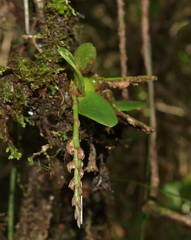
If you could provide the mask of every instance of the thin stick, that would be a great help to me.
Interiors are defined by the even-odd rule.
[[[42,0],[34,0],[34,1],[36,8],[37,13],[39,20],[44,22],[44,1]]]
[[[40,24],[39,23],[40,32],[43,33],[44,33],[45,29],[45,23],[44,8],[44,0],[34,0],[35,5],[37,14],[38,20]]]
[[[126,44],[126,27],[124,19],[125,13],[124,9],[125,3],[124,5],[124,0],[117,0],[118,17],[118,29],[119,43],[120,55],[121,73],[122,77],[127,76],[127,61]]]
[[[16,168],[13,164],[12,170],[11,168],[10,179],[10,188],[9,193],[8,210],[8,240],[13,240],[14,228],[14,207],[15,191],[16,174]]]
[[[101,81],[105,82],[110,81],[122,81],[130,83],[128,84],[133,83],[139,83],[151,81],[153,81],[159,79],[155,76],[141,75],[143,76],[133,76],[117,77],[110,77],[106,78],[102,77],[97,77],[98,80]]]
[[[145,190],[145,193],[144,200],[148,200],[148,194],[154,198],[157,198],[157,192],[156,188],[158,188],[159,184],[158,164],[157,161],[156,139],[156,119],[155,115],[154,96],[154,87],[153,82],[148,82],[149,108],[150,106],[150,123],[151,127],[153,127],[155,131],[150,135],[149,134],[148,156],[146,174],[146,179],[148,180],[150,174],[150,184],[152,188],[150,190],[150,194],[148,190]],[[142,0],[142,22],[141,20],[142,26],[142,42],[143,40],[142,47],[142,51],[146,70],[146,74],[151,75],[152,75],[152,69],[151,48],[149,32],[149,7],[150,1],[148,0]],[[147,221],[148,215],[146,211],[144,217],[145,218],[142,224],[141,229],[141,240],[145,240],[145,225]]]
[[[135,119],[126,113],[122,113],[124,112],[118,110],[113,103],[113,106],[117,115],[123,119],[130,125],[146,133],[147,134],[152,133],[153,131],[153,129],[145,124]]]
[[[29,5],[28,0],[24,0],[23,4],[24,2],[24,9],[25,23],[25,30],[26,34],[29,34]]]
[[[118,32],[119,42],[120,58],[121,72],[121,76],[123,77],[127,76],[128,69],[127,64],[128,59],[126,49],[126,26],[124,18],[125,17],[125,13],[124,9],[125,7],[124,0],[116,0],[118,12]],[[127,85],[122,91],[122,96],[126,99],[128,98],[128,94]]]
[[[152,82],[149,82],[148,85],[149,102],[150,110],[150,123],[151,127],[155,130],[153,134],[149,136],[149,151],[148,155],[150,163],[150,170],[151,172],[150,183],[152,187],[157,188],[159,185],[159,181],[158,164],[157,160],[156,139],[156,127],[157,129],[156,122],[155,108],[154,101],[154,86]],[[151,52],[151,48],[149,32],[149,0],[142,0],[142,37],[143,43],[142,47],[144,62],[146,70],[147,75],[152,75],[152,67]],[[151,189],[150,194],[150,195],[155,198],[157,197],[157,191]]]

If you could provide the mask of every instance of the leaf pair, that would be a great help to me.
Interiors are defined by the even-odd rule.
[[[89,72],[92,68],[95,62],[96,58],[96,50],[92,43],[87,42],[89,43],[85,43],[79,46],[73,55],[65,48],[63,48],[59,47],[58,50],[59,54],[63,57],[72,68],[74,73],[74,76],[75,84],[79,91],[80,92],[84,95],[85,94],[85,90],[83,77],[82,74],[85,74]]]
[[[74,76],[74,83],[78,91],[84,96],[78,98],[78,112],[82,115],[95,121],[106,126],[112,127],[116,125],[118,121],[115,111],[111,104],[102,97],[95,92],[95,88],[101,83],[105,80],[106,81],[112,81],[118,79],[120,80],[122,78],[113,78],[111,79],[95,77],[94,79],[83,76],[83,74],[90,72],[96,60],[96,49],[91,43],[87,42],[88,43],[81,44],[77,49],[73,55],[65,48],[58,47],[58,51],[60,54],[72,68]],[[128,111],[141,108],[146,104],[136,101],[113,101],[112,104],[115,104],[116,108],[120,111]]]
[[[83,94],[85,93],[83,78],[82,74],[81,73],[77,67],[75,61],[74,56],[65,48],[63,48],[59,47],[58,50],[59,54],[63,57],[72,68],[74,75],[74,80],[75,84],[79,91]]]
[[[71,67],[73,71],[74,75],[74,83],[79,91],[85,96],[78,98],[79,103],[78,110],[79,114],[80,114],[106,126],[112,127],[117,124],[117,118],[114,110],[109,102],[96,93],[94,87],[91,83],[90,79],[86,78],[81,74],[87,74],[92,68],[95,62],[96,58],[96,50],[94,46],[90,43],[85,43],[81,45],[77,48],[73,56],[66,48],[58,47],[58,51],[63,58],[64,58]]]

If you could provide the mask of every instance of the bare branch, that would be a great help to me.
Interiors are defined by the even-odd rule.
[[[141,122],[135,119],[126,113],[124,113],[120,111],[116,108],[114,104],[113,105],[113,106],[115,110],[117,115],[123,119],[121,120],[126,120],[123,122],[125,122],[132,126],[133,127],[134,127],[148,134],[151,133],[153,133],[153,128],[152,128]]]
[[[118,16],[118,29],[119,43],[120,55],[121,71],[122,77],[127,76],[127,61],[126,44],[126,33],[125,29],[126,29],[124,18],[125,14],[124,9],[124,0],[117,0]]]
[[[121,76],[123,76],[123,77],[127,76],[128,69],[127,64],[128,59],[126,49],[126,26],[124,18],[125,17],[125,13],[124,9],[125,7],[124,0],[116,0],[117,4],[118,14],[118,28],[119,44],[120,56],[121,72]],[[128,97],[128,92],[127,88],[124,88],[122,91],[122,96],[127,99]]]

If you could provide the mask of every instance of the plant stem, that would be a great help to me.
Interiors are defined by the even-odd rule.
[[[29,34],[29,27],[30,29],[29,24],[29,4],[28,0],[24,0],[24,9],[25,23],[25,30],[26,34]]]
[[[148,199],[149,195],[154,198],[157,198],[157,190],[159,183],[158,163],[157,160],[156,139],[156,117],[155,113],[154,96],[154,86],[153,82],[148,82],[149,108],[150,106],[150,125],[155,131],[149,136],[148,141],[149,141],[148,148],[147,166],[146,169],[146,179],[147,183],[150,175],[150,184],[152,188],[149,193],[146,189],[144,198],[145,202]],[[151,75],[153,74],[152,64],[151,51],[151,46],[149,30],[149,12],[150,0],[143,0],[141,1],[142,5],[142,29],[141,27],[142,33],[142,50],[144,62],[146,70],[146,74]],[[147,217],[147,212],[145,212],[145,218],[142,224],[141,233],[141,240],[145,240],[145,226],[147,221],[148,215]]]
[[[76,148],[80,146],[79,139],[79,126],[78,111],[78,104],[77,99],[75,95],[72,96],[73,102],[73,122],[74,120],[73,125],[73,142],[74,148]]]
[[[13,240],[14,228],[14,207],[15,191],[16,175],[17,171],[15,166],[13,164],[12,170],[11,168],[10,179],[10,186],[9,193],[8,210],[8,240]]]
[[[150,110],[150,126],[154,128],[155,132],[149,137],[148,156],[150,163],[150,172],[151,176],[150,179],[150,183],[152,187],[157,188],[159,184],[158,164],[157,160],[156,139],[156,134],[157,128],[155,111],[154,94],[154,86],[152,82],[149,82],[148,85],[149,102]],[[143,56],[147,75],[152,75],[152,64],[151,51],[151,47],[149,31],[149,8],[150,0],[142,0],[142,29],[143,49]],[[157,192],[154,191],[150,191],[150,196],[157,198]]]
[[[73,157],[74,163],[74,191],[73,204],[75,207],[75,213],[74,215],[77,222],[79,229],[83,221],[83,208],[82,189],[81,174],[83,170],[82,169],[82,161],[79,157],[79,150],[80,146],[79,137],[79,127],[78,108],[78,104],[77,99],[75,95],[72,96],[73,102],[73,137],[74,155],[74,159]]]

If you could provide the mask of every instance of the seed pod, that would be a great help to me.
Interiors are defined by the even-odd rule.
[[[76,168],[75,167],[75,165],[74,161],[69,162],[66,166],[69,173],[70,172],[71,174],[72,169]]]
[[[80,147],[77,148],[78,155],[78,159],[82,160],[86,157],[85,156],[83,149]]]
[[[76,198],[74,195],[72,198],[72,206],[76,206],[77,203]]]
[[[73,178],[69,183],[68,187],[72,190],[74,190],[75,182]]]
[[[72,140],[68,142],[66,146],[66,148],[67,152],[71,155],[74,155],[74,151],[73,140]]]
[[[83,189],[82,191],[82,186],[78,185],[80,186],[77,187],[79,195],[82,195]]]
[[[84,174],[84,171],[81,166],[79,169],[78,167],[78,173],[79,171],[80,178],[82,178]]]
[[[80,226],[80,222],[79,218],[80,220],[79,213],[79,209],[77,212],[75,209],[74,216],[75,220],[77,220],[77,222],[78,228]]]

